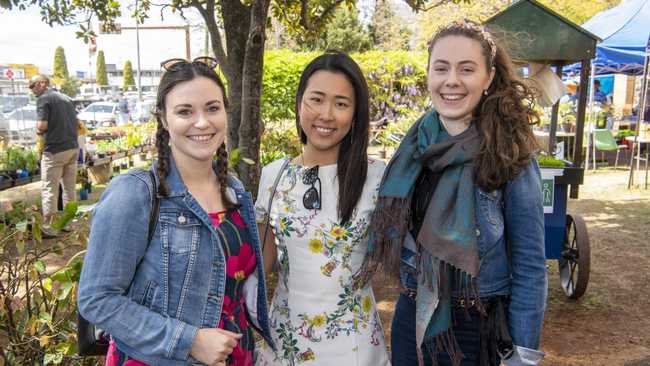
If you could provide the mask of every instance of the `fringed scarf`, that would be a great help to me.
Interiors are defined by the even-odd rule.
[[[459,364],[462,356],[452,332],[451,303],[451,287],[455,281],[470,298],[478,293],[476,283],[479,267],[474,201],[473,159],[479,149],[480,139],[474,123],[462,133],[435,144],[440,128],[437,112],[431,111],[421,117],[407,133],[384,173],[377,204],[370,226],[369,248],[370,256],[376,258],[379,254],[388,268],[398,266],[404,241],[407,236],[411,215],[410,210],[412,194],[417,179],[424,168],[442,174],[426,211],[425,218],[415,241],[419,249],[416,324],[417,349],[419,361],[423,365],[423,356],[421,350],[423,344],[433,351],[446,350],[455,364]]]

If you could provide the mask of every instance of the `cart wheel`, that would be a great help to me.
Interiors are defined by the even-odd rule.
[[[561,285],[567,297],[571,299],[578,299],[585,293],[589,279],[590,265],[590,244],[586,225],[581,216],[573,215],[567,215],[565,236],[563,245],[562,256],[558,261],[560,275]]]

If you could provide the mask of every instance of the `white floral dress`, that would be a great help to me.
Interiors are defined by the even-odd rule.
[[[266,343],[258,347],[257,365],[296,365],[377,366],[390,365],[384,339],[382,325],[377,312],[374,296],[370,285],[355,291],[352,286],[352,275],[359,269],[366,253],[369,219],[377,198],[377,192],[385,166],[381,161],[369,160],[367,179],[360,199],[348,225],[339,225],[337,210],[338,194],[337,165],[319,166],[322,210],[309,210],[304,207],[302,197],[310,185],[304,185],[301,179],[306,167],[290,163],[284,171],[277,188],[270,214],[270,225],[275,235],[278,252],[279,275],[270,314],[271,332],[277,348],[275,353]],[[256,208],[258,224],[265,222],[272,187],[283,161],[278,160],[263,168]]]

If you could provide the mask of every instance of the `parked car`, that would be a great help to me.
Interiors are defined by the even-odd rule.
[[[77,115],[78,119],[82,121],[89,128],[104,127],[115,126],[118,112],[118,104],[113,102],[95,102],[87,106],[82,112]]]
[[[6,114],[4,118],[0,119],[0,135],[5,139],[12,144],[26,146],[33,146],[36,142],[36,127],[37,119],[36,106],[32,105],[28,105],[21,108],[16,109],[10,113]]]
[[[18,108],[26,106],[30,101],[30,97],[27,95],[0,95],[0,106],[2,114],[6,114],[11,112]]]

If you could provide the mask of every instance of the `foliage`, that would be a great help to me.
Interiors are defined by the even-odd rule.
[[[63,83],[60,88],[61,92],[69,96],[74,98],[79,92],[79,88],[81,83],[78,79],[71,77],[67,77],[69,78],[64,79]]]
[[[470,2],[466,1],[460,2],[448,2],[436,8],[435,11],[429,11],[421,13],[418,18],[417,44],[419,49],[425,49],[428,41],[438,28],[451,22],[462,18],[482,22],[508,7],[509,4],[514,3],[510,0],[473,0]],[[542,4],[565,17],[578,25],[582,24],[587,20],[602,10],[613,7],[619,4],[622,0],[594,0],[590,1],[576,0],[539,0]]]
[[[330,25],[315,39],[309,37],[298,39],[298,43],[303,50],[318,50],[337,49],[348,53],[355,52],[362,52],[370,49],[372,45],[370,34],[367,28],[360,24],[357,10],[354,8],[349,9],[345,7],[341,7],[335,11]]]
[[[54,71],[52,77],[62,79],[67,79],[69,76],[67,63],[63,46],[58,46],[55,51],[54,64],[53,69]]]
[[[297,134],[294,120],[285,120],[266,124],[264,133],[261,140],[260,159],[261,166],[264,166],[274,161],[284,157],[293,157],[298,156],[301,152],[302,145]]]
[[[376,47],[382,50],[409,50],[411,37],[413,36],[413,31],[406,26],[404,19],[397,15],[390,0],[377,0],[370,27],[370,32],[373,43]]]
[[[85,246],[89,226],[85,222],[76,231],[61,237],[57,243],[44,243],[41,237],[41,217],[38,207],[29,207],[22,203],[17,203],[4,208],[0,213],[0,275],[3,279],[0,283],[0,363],[14,365],[41,365],[58,364],[75,365],[90,364],[76,355],[76,291],[81,269],[81,253],[74,255],[61,269],[47,268],[46,258],[60,257],[76,247]],[[65,214],[57,220],[61,228],[74,217],[83,219],[83,214],[77,215],[77,206],[72,204],[65,207]]]
[[[537,159],[540,167],[553,168],[562,168],[566,166],[566,165],[565,161],[557,159],[551,156],[547,155],[540,155]]]
[[[39,155],[35,150],[29,149],[19,146],[11,145],[4,151],[0,153],[0,170],[4,170],[12,172],[16,172],[18,170],[26,170],[30,172],[35,172],[39,165]]]
[[[97,55],[96,64],[96,81],[98,85],[103,86],[108,86],[108,80],[106,68],[104,52],[100,50]]]
[[[133,74],[132,64],[130,60],[127,60],[124,65],[123,72],[123,90],[127,90],[129,86],[133,86],[136,85],[135,82]]]
[[[422,53],[410,53],[401,51],[381,52],[380,50],[352,55],[365,73],[369,87],[371,120],[378,120],[384,117],[393,120],[399,116],[414,110],[419,112],[427,108],[428,94],[426,90],[426,55]],[[287,50],[267,51],[264,66],[262,112],[264,121],[295,120],[295,95],[301,72],[309,62],[320,53],[295,53]]]

